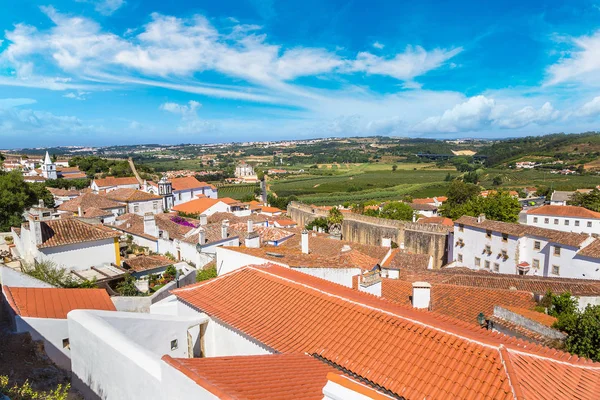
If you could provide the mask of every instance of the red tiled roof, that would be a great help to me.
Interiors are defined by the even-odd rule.
[[[178,191],[196,189],[209,186],[211,186],[205,182],[198,181],[195,177],[191,176],[184,177],[174,178],[170,180],[172,187],[173,191]]]
[[[594,258],[600,258],[600,239],[597,239],[593,241],[593,242],[586,246],[578,252],[579,255]]]
[[[586,209],[587,208],[582,207],[566,205],[565,206],[557,205],[545,205],[528,211],[527,214],[532,215],[546,215],[551,216],[570,217],[579,218],[600,219],[600,213]]]
[[[499,289],[490,289],[470,287],[466,288],[461,286],[432,283],[431,294],[431,311],[435,312],[473,324],[477,324],[477,315],[482,312],[488,317],[493,314],[494,306],[501,306],[505,308],[515,306],[526,310],[537,306],[530,292]],[[382,278],[382,297],[386,298],[407,306],[411,306],[412,282]]]
[[[126,206],[108,198],[104,194],[84,193],[77,197],[60,204],[57,209],[61,211],[67,211],[77,213],[80,206],[84,212],[89,208],[93,207],[106,210],[109,209],[121,209]]]
[[[171,259],[160,255],[151,255],[149,256],[140,256],[127,259],[123,261],[123,266],[125,269],[129,269],[136,272],[140,272],[168,266],[174,263]]]
[[[268,207],[262,206],[264,207],[261,207],[262,212],[271,213],[275,213],[282,212],[282,210],[278,208],[274,207]]]
[[[561,393],[560,398],[596,398],[600,385],[600,365],[554,350],[488,331],[451,318],[403,306],[283,267],[272,265],[248,266],[199,284],[172,291],[181,301],[218,319],[280,353],[305,353],[326,360],[372,384],[406,398],[516,399],[516,392],[527,393],[529,399],[543,399],[555,397],[554,393]],[[540,381],[552,381],[552,385],[540,386]]]
[[[476,227],[487,230],[504,233],[515,236],[523,236],[527,235],[545,238],[550,241],[568,246],[579,247],[590,238],[587,234],[570,232],[566,232],[538,227],[523,224],[495,221],[486,219],[479,223],[477,218],[469,216],[463,216],[454,222],[457,225],[461,225]]]
[[[557,321],[557,318],[550,315],[535,311],[528,308],[524,308],[516,306],[502,306],[501,304],[497,304],[508,310],[544,325],[550,327]]]
[[[417,198],[412,200],[412,203],[417,204],[434,204],[435,202],[436,201],[432,198]]]
[[[425,270],[429,267],[430,256],[427,254],[417,254],[409,253],[400,249],[392,249],[390,255],[381,266],[382,268],[391,269],[402,269],[421,270]]]
[[[237,200],[233,199],[229,197],[222,197],[224,198],[219,198],[219,200],[229,205],[241,204],[241,202]]]
[[[123,185],[134,185],[139,183],[135,177],[107,177],[105,178],[99,178],[94,180],[97,186],[101,188],[105,187],[109,187]]]
[[[72,218],[61,219],[45,221],[41,221],[40,224],[42,235],[42,243],[38,245],[38,248],[46,248],[93,241],[103,240],[121,236],[118,232],[102,225],[94,225]]]
[[[199,198],[177,205],[172,208],[173,211],[182,212],[190,214],[201,214],[208,210],[208,209],[221,202],[221,199],[203,198]]]
[[[44,318],[66,319],[68,312],[77,309],[86,309],[116,311],[116,309],[105,289],[84,289],[42,288],[8,287],[4,285],[4,289],[9,304],[17,314],[23,317]]]
[[[106,197],[112,200],[123,202],[139,202],[146,201],[159,200],[163,197],[156,195],[132,188],[120,188],[109,192],[106,195]]]
[[[445,217],[436,216],[434,217],[427,217],[421,218],[416,222],[420,223],[433,224],[438,224],[451,227],[454,225],[452,219]]]
[[[181,372],[202,387],[220,399],[275,400],[295,399],[300,400],[319,399],[323,397],[322,389],[327,382],[327,374],[336,370],[332,367],[307,355],[301,354],[274,354],[270,355],[223,357],[197,358],[183,358],[175,359],[168,356],[163,357],[164,361]]]
[[[297,225],[298,224],[294,221],[290,219],[281,219],[275,221],[278,225],[285,226]]]

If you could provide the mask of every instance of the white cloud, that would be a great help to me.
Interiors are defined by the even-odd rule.
[[[159,109],[181,116],[181,121],[177,128],[177,132],[184,134],[191,134],[213,132],[217,130],[217,125],[213,122],[206,120],[200,119],[196,111],[202,106],[199,102],[191,100],[186,104],[180,104],[172,102],[167,102],[160,105]]]
[[[69,92],[63,95],[63,97],[78,100],[83,101],[87,99],[87,95],[91,93],[89,92],[82,91],[78,91],[76,92]]]
[[[597,96],[590,101],[584,104],[582,107],[575,111],[573,115],[580,117],[595,117],[600,115],[600,96]]]
[[[407,46],[405,52],[398,54],[391,58],[380,57],[367,52],[362,52],[358,54],[357,58],[351,65],[350,69],[353,71],[359,71],[373,74],[390,76],[403,81],[411,80],[441,66],[448,60],[459,54],[463,49],[460,47],[448,50],[438,48],[428,51],[420,46]]]
[[[467,101],[456,105],[451,109],[446,110],[441,116],[433,117],[429,117],[415,126],[412,130],[423,132],[453,132],[470,131],[480,129],[490,124],[493,110],[496,106],[495,101],[481,95],[469,98]]]
[[[4,109],[0,109],[0,134],[6,137],[19,137],[23,135],[73,135],[81,133],[86,133],[96,131],[95,127],[86,125],[80,120],[73,116],[61,116],[53,114],[49,112],[17,108],[8,108]]]
[[[188,102],[188,105],[184,105],[176,103],[171,102],[167,102],[160,105],[159,109],[183,116],[196,115],[196,110],[201,107],[201,103],[192,100]]]
[[[75,0],[78,2],[85,3],[89,3],[93,4],[96,11],[103,15],[111,15],[127,3],[123,0]]]
[[[544,125],[556,120],[559,116],[559,111],[555,110],[549,102],[545,102],[541,108],[537,109],[531,106],[527,106],[511,114],[505,116],[499,117],[495,122],[499,127],[512,129],[524,127],[533,124]]]
[[[377,41],[375,41],[372,45],[374,48],[378,49],[382,49],[386,46],[385,45]]]
[[[37,102],[35,99],[25,98],[3,98],[5,99],[0,99],[0,109],[3,109],[33,104]]]
[[[570,82],[577,82],[595,85],[596,87],[600,82],[600,29],[593,34],[588,36],[584,36],[568,39],[575,49],[569,52],[556,63],[547,68],[548,77],[545,84],[551,85]]]

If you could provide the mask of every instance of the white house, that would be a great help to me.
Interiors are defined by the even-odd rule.
[[[557,230],[567,232],[574,232],[591,234],[600,233],[600,213],[581,207],[565,205],[548,205],[533,209],[527,211],[527,225]]]
[[[569,191],[553,191],[550,198],[550,205],[558,205],[563,206],[567,205],[567,203],[571,198],[574,193],[575,192]]]
[[[104,223],[113,223],[118,215],[126,214],[127,205],[110,199],[103,194],[84,193],[79,196],[60,204],[57,208],[58,211],[69,216],[77,216],[83,218],[95,218]]]
[[[464,216],[455,221],[452,239],[453,266],[459,266],[505,274],[549,276],[585,279],[600,279],[600,254],[597,250],[599,241],[586,234],[553,230],[525,225],[487,220],[483,215],[477,218]]]
[[[7,309],[11,320],[12,330],[18,333],[26,332],[30,333],[33,340],[41,340],[44,344],[44,350],[50,359],[63,369],[70,370],[71,366],[70,359],[70,346],[67,319],[67,314],[74,309],[87,309],[117,311],[105,289],[75,289],[3,286],[2,290],[5,300],[9,306]]]
[[[127,213],[132,213],[143,216],[147,213],[159,214],[163,212],[163,197],[135,189],[121,188],[108,192],[106,195],[107,198],[126,205]]]
[[[249,177],[254,176],[256,175],[254,170],[252,166],[244,162],[242,162],[236,166],[235,175],[238,178]]]
[[[173,178],[167,181],[165,177],[158,184],[151,182],[147,182],[145,191],[157,194],[161,194],[159,188],[161,182],[166,181],[170,184],[175,206],[181,204],[194,200],[200,196],[203,196],[212,199],[216,199],[218,196],[218,190],[214,185],[204,182],[198,181],[194,176],[188,176],[186,177]]]
[[[65,202],[73,199],[79,197],[81,193],[76,190],[69,190],[57,188],[47,187],[46,189],[52,194],[55,202],[55,205],[58,206]]]
[[[92,180],[90,187],[95,194],[101,191],[110,192],[110,191],[122,188],[133,189],[140,189],[140,184],[136,177],[108,177],[104,178],[99,178]]]
[[[65,268],[69,270],[84,270],[93,266],[97,267],[107,264],[113,264],[120,265],[120,258],[118,238],[119,234],[111,229],[100,225],[92,225],[74,218],[54,219],[51,210],[39,207],[30,209],[26,214],[26,222],[22,224],[21,228],[12,228],[15,246],[18,256],[26,262],[36,262],[49,261],[55,263],[57,267]]]
[[[231,212],[231,206],[221,199],[216,199],[204,197],[201,197],[184,203],[176,204],[171,210],[189,215],[206,215],[207,217],[219,212]]]

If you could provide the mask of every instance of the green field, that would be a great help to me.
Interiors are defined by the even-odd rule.
[[[238,184],[236,185],[222,185],[218,187],[218,197],[220,198],[229,197],[234,199],[239,200],[246,196],[254,194],[254,190],[260,186],[257,184]]]

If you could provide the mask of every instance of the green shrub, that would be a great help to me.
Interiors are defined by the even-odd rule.
[[[196,282],[200,282],[211,279],[217,277],[217,273],[216,266],[213,266],[206,269],[198,270],[197,273],[196,278]]]
[[[63,386],[60,384],[53,390],[45,392],[36,390],[32,388],[28,381],[26,381],[21,385],[14,384],[11,386],[7,376],[0,376],[0,395],[6,396],[12,400],[32,400],[36,399],[43,400],[67,400],[69,394],[70,386],[69,384]]]

